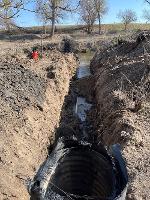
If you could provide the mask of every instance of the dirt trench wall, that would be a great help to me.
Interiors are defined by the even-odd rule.
[[[150,129],[149,125],[150,119],[149,89],[149,78],[150,66],[148,61],[150,54],[150,48],[149,44],[150,38],[149,34],[141,39],[139,38],[133,42],[125,41],[118,45],[102,50],[104,51],[97,52],[91,63],[91,69],[94,75],[95,81],[95,93],[96,111],[94,125],[98,138],[98,140],[107,145],[118,143],[122,145],[123,153],[127,163],[130,181],[127,200],[146,200],[150,199],[150,194],[149,190],[150,184],[149,180],[150,172],[149,164],[150,160],[149,156],[150,150],[150,145],[148,141],[150,141]]]
[[[47,155],[47,149],[49,143],[53,141],[55,129],[59,124],[61,109],[63,105],[65,96],[68,94],[69,86],[69,81],[75,72],[76,66],[76,60],[72,54],[62,54],[57,51],[51,51],[49,57],[38,61],[37,63],[24,58],[19,60],[17,58],[9,59],[1,58],[0,75],[0,107],[1,111],[0,118],[0,131],[1,135],[0,146],[0,172],[1,176],[0,189],[0,199],[11,199],[26,200],[30,198],[27,191],[27,186],[29,182],[29,178],[32,178],[40,165],[45,159]]]

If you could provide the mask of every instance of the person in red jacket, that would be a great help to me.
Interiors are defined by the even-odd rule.
[[[36,48],[34,48],[32,52],[32,59],[37,60],[38,60],[39,56],[39,54]]]

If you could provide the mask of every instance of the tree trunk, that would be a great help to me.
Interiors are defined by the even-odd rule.
[[[52,38],[54,36],[55,28],[55,20],[56,19],[52,18],[52,23],[51,36]]]
[[[47,28],[45,22],[43,25],[43,30],[42,34],[46,34],[47,33],[47,29],[45,28]]]
[[[10,21],[9,23],[7,19],[6,25],[6,29],[9,34],[11,32],[11,28]]]
[[[101,33],[101,19],[100,15],[98,15],[99,21],[99,36]]]
[[[124,29],[126,32],[127,28],[127,23],[123,24],[125,25],[125,29]]]
[[[7,32],[10,33],[11,29],[10,24],[10,22],[8,18],[9,18],[8,15],[8,10],[6,8],[5,13],[5,27]]]
[[[88,34],[91,34],[92,30],[91,32],[91,25],[88,25],[87,30]]]
[[[51,37],[53,37],[55,32],[55,1],[52,6],[52,24],[51,33]]]
[[[44,30],[45,36],[47,32],[46,25],[44,26]]]

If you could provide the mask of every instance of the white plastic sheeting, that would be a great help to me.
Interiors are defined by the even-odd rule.
[[[92,106],[92,104],[87,103],[85,98],[81,97],[77,97],[77,100],[75,112],[78,116],[81,121],[81,122],[85,122],[86,120],[86,112],[90,110]]]

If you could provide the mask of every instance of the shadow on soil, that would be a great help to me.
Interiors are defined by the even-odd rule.
[[[31,41],[36,39],[40,39],[41,38],[37,35],[33,34],[24,34],[20,35],[22,34],[18,35],[4,34],[0,34],[0,40],[4,41],[2,40],[10,42],[21,41],[31,40]]]

